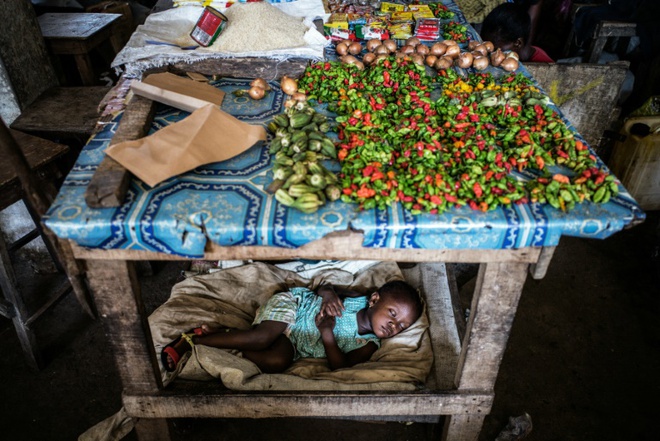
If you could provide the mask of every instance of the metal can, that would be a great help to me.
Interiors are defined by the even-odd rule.
[[[195,26],[190,34],[191,38],[204,47],[210,46],[222,32],[228,23],[228,20],[226,16],[210,6],[206,6]]]

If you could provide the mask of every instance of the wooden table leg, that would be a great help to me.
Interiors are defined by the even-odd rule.
[[[139,441],[166,441],[171,439],[169,428],[169,424],[166,419],[150,419],[140,418],[135,423],[135,430]]]
[[[526,277],[529,265],[525,263],[481,263],[471,307],[470,314],[459,360],[455,382],[458,390],[482,391],[489,394],[494,394],[494,387],[500,365],[506,346]],[[462,414],[447,416],[442,437],[446,440],[477,441],[485,416],[481,414]]]
[[[154,395],[163,387],[159,367],[134,265],[130,262],[116,260],[87,260],[88,278],[94,297],[97,308],[109,340],[109,347],[114,356],[125,393],[132,395],[143,393]],[[168,422],[164,419],[141,419],[136,421],[136,430],[140,440],[169,440]]]
[[[73,56],[80,74],[83,86],[91,86],[95,84],[94,71],[92,63],[90,58],[88,54],[78,54]]]

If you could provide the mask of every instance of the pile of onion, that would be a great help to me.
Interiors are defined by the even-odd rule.
[[[271,88],[265,79],[261,78],[255,78],[250,84],[251,88],[247,91],[251,99],[258,100],[262,99]]]
[[[470,41],[466,51],[462,51],[455,41],[450,40],[446,40],[441,42],[433,44],[430,48],[425,60],[425,64],[438,70],[444,70],[456,66],[465,69],[472,67],[476,70],[484,70],[490,65],[501,68],[508,71],[513,71],[517,70],[519,66],[517,54],[514,52],[503,53],[499,48],[495,49],[494,44],[489,41],[480,42],[478,41]]]

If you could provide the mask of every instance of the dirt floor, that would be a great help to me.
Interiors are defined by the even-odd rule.
[[[510,418],[527,412],[533,420],[533,430],[527,439],[535,441],[558,440],[657,440],[657,397],[660,390],[660,299],[660,212],[651,212],[644,224],[616,234],[608,240],[562,239],[546,277],[538,281],[528,278],[498,378],[494,408],[486,420],[481,440],[494,440]],[[120,407],[121,384],[100,321],[86,318],[72,296],[68,296],[35,324],[49,364],[40,372],[32,371],[26,366],[11,320],[0,320],[0,342],[3,406],[0,416],[3,440],[74,440],[89,427],[116,412]],[[173,426],[174,439],[261,440],[333,439],[406,440],[439,439],[439,426],[430,424],[380,423],[307,419],[279,420],[175,420]],[[171,263],[157,268],[155,275],[141,277],[148,310],[153,310],[167,297],[182,268],[181,264]],[[54,274],[36,274],[28,256],[20,257],[22,278],[38,292],[53,282]],[[476,267],[470,264],[455,268],[463,292],[468,293]],[[469,297],[461,300],[468,306]]]

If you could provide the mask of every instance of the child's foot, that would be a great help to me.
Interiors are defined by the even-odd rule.
[[[207,334],[208,327],[203,326],[194,329],[187,333],[182,334],[179,338],[175,339],[171,343],[164,347],[161,353],[161,360],[166,370],[170,372],[175,370],[183,354],[191,350],[194,345],[193,341],[193,337]]]

